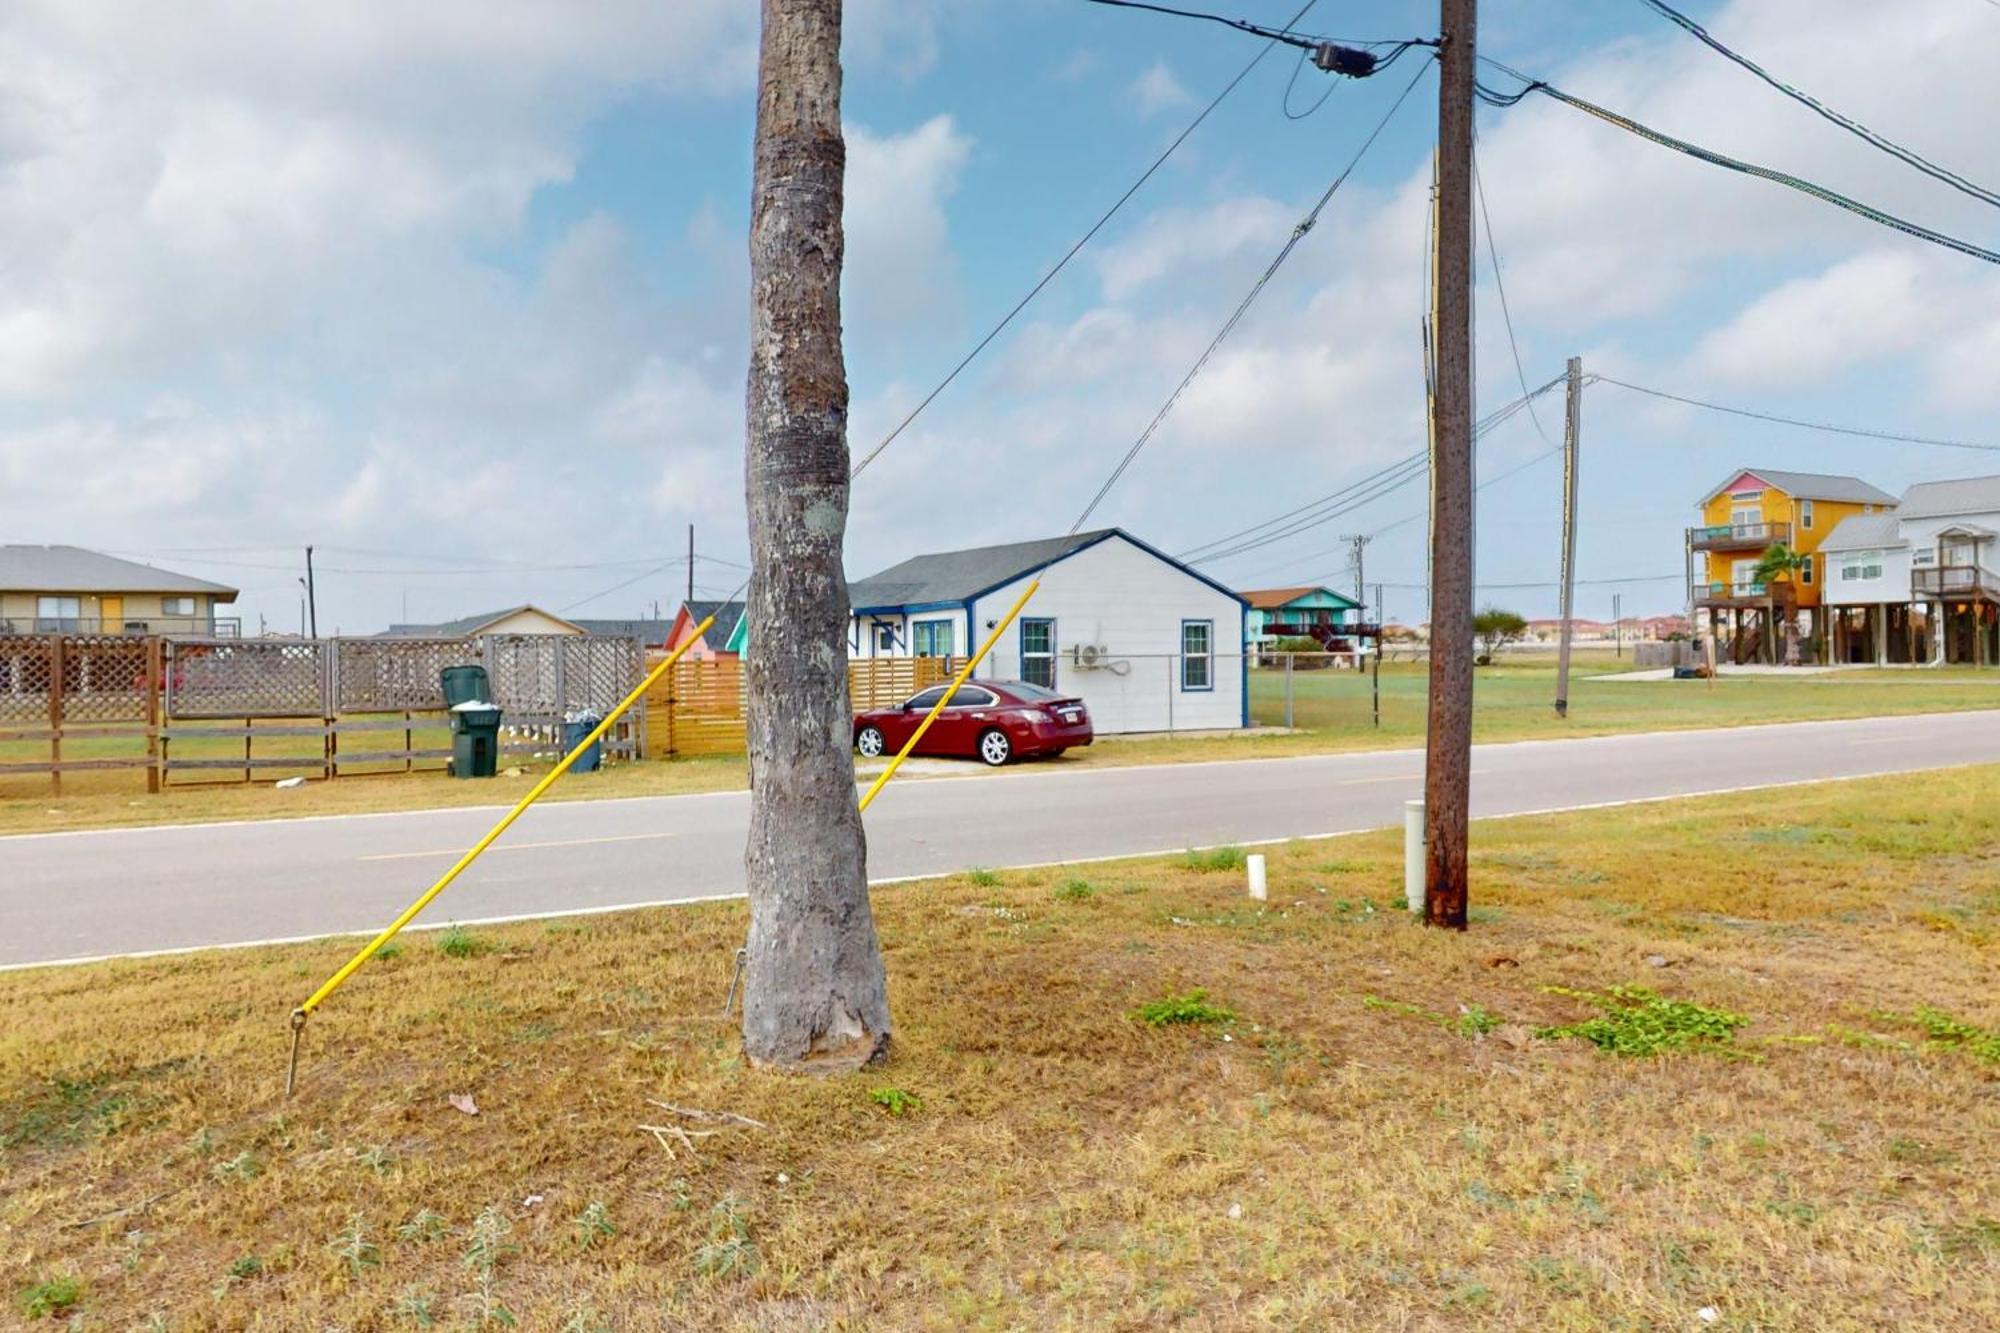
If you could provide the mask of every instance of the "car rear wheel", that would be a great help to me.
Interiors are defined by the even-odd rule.
[[[980,735],[977,745],[979,758],[988,765],[996,767],[1005,765],[1013,756],[1013,747],[1011,741],[1005,733],[996,729],[989,729]]]
[[[886,748],[884,735],[878,728],[871,725],[862,727],[856,735],[855,748],[864,757],[873,758],[881,756]]]

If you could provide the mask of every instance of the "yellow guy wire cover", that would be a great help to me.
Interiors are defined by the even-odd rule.
[[[669,654],[609,714],[422,895],[327,980],[294,1013],[295,1025],[321,1005],[360,967],[418,915],[514,823],[538,799],[650,689],[715,622],[713,614],[700,622],[680,647]]]
[[[1038,577],[1032,581],[951,682],[946,691],[928,713],[915,731],[859,801],[859,809],[865,811],[878,793],[889,781],[947,704],[969,677],[1038,589],[1040,581]]]

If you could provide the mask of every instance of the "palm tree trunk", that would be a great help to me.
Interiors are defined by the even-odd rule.
[[[745,1053],[757,1065],[797,1070],[850,1070],[884,1053],[891,1035],[885,976],[867,891],[864,841],[854,782],[846,669],[847,594],[841,557],[848,506],[847,390],[840,334],[844,152],[840,120],[840,0],[764,0],[750,241],[752,300],[746,463],[752,575],[748,593],[747,724],[752,795],[746,871],[750,908],[742,1031]]]

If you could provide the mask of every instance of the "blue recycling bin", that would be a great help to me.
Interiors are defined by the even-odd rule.
[[[565,755],[575,749],[604,719],[590,711],[570,715],[565,719],[563,735]],[[581,753],[571,768],[571,772],[594,772],[600,769],[602,761],[602,742],[600,738]]]

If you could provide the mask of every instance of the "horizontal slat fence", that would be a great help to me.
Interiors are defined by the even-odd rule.
[[[647,695],[647,758],[661,758],[743,753],[746,747],[744,688],[741,662],[735,659],[681,660]],[[848,670],[850,702],[855,711],[896,706],[921,690],[948,680],[960,664],[956,658],[885,658],[849,661]]]

